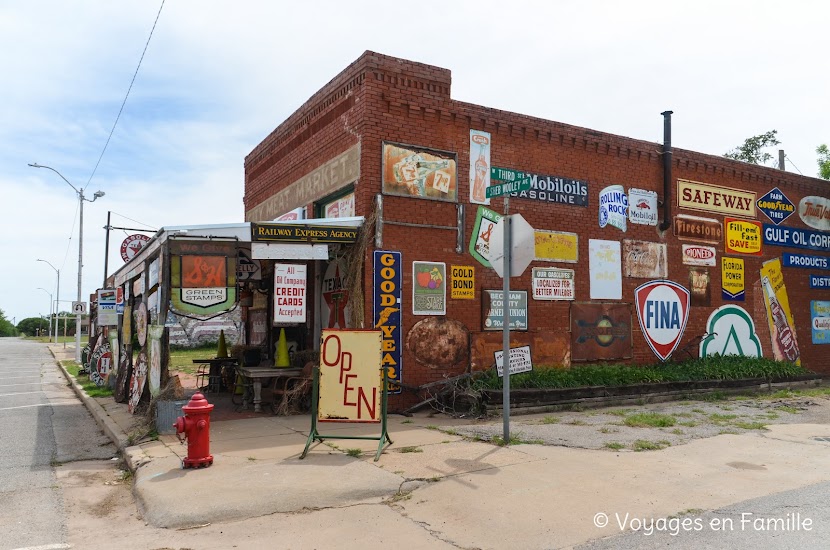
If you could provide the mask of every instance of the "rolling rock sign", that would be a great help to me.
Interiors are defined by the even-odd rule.
[[[690,293],[686,288],[672,281],[664,280],[654,280],[639,286],[635,291],[635,302],[639,323],[645,339],[649,346],[661,361],[666,361],[677,347],[683,335],[688,321],[690,301]]]

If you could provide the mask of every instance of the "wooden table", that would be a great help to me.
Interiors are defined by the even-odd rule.
[[[253,394],[253,403],[255,412],[261,412],[261,391],[263,379],[273,379],[285,377],[297,377],[302,375],[302,368],[277,368],[269,366],[258,366],[254,367],[238,366],[236,370],[239,375],[244,379],[243,384],[245,388],[243,395],[242,409],[247,409],[251,396],[251,389]]]
[[[208,385],[206,391],[218,393],[220,390],[222,385],[221,368],[226,365],[230,365],[232,366],[237,364],[236,358],[230,357],[218,358],[196,359],[192,360],[194,364],[209,364]]]

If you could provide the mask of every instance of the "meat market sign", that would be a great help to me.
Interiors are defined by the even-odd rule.
[[[756,218],[756,193],[747,191],[686,180],[678,179],[677,183],[678,193],[678,207],[689,209],[750,218]]]

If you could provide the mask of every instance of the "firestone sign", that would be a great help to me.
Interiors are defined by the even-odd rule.
[[[635,302],[639,323],[645,339],[649,346],[661,361],[665,361],[669,358],[680,342],[686,327],[689,315],[690,293],[686,288],[672,281],[664,280],[654,280],[639,286],[635,291]]]

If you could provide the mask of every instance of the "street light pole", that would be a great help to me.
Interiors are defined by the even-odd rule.
[[[57,170],[48,166],[40,165],[36,163],[29,163],[29,167],[40,168],[44,168],[53,171],[60,177],[75,191],[78,196],[79,202],[79,247],[78,270],[77,301],[82,303],[82,279],[83,257],[83,201],[93,202],[106,194],[101,191],[95,191],[92,200],[84,198],[83,188],[78,189],[70,182]],[[75,334],[76,348],[75,359],[77,363],[81,364],[81,347],[80,349],[81,334],[82,314],[76,313],[76,334]]]
[[[58,317],[60,298],[60,270],[54,267],[51,263],[46,260],[41,259],[37,259],[38,262],[43,262],[48,264],[56,273],[57,277],[56,290],[55,302],[55,306],[54,333],[54,343],[57,344],[58,342]]]
[[[50,317],[48,321],[48,337],[47,342],[51,340],[52,334],[52,326],[51,319],[53,303],[52,302],[52,294],[48,291],[42,287],[38,287],[38,289],[42,290],[48,294],[50,298],[50,302],[49,313]]]

